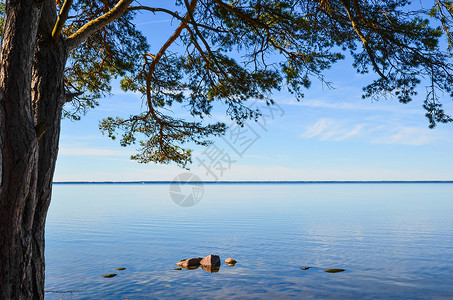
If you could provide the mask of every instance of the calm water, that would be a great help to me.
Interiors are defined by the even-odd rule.
[[[82,185],[55,185],[46,231],[46,291],[82,291],[68,294],[45,293],[48,299],[129,299],[267,298],[400,299],[453,299],[453,184],[253,184],[205,185],[203,198],[195,207],[181,208],[171,201],[168,184],[101,185],[86,184]],[[232,257],[239,260],[235,267],[229,267],[223,264],[218,273],[209,273],[201,269],[176,271],[173,264],[184,258],[204,256],[217,253],[222,259]],[[332,274],[322,271],[328,268],[344,268],[345,272]],[[107,273],[118,273],[115,278],[102,278]],[[128,268],[123,271],[114,271],[120,267]],[[302,271],[300,267],[313,267]]]

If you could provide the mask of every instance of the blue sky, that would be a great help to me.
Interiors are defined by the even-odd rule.
[[[414,102],[404,105],[393,99],[383,99],[376,101],[361,99],[362,87],[372,79],[372,75],[358,75],[347,60],[339,63],[326,73],[327,80],[333,83],[333,90],[314,80],[303,101],[297,102],[292,95],[284,91],[274,94],[277,105],[273,111],[263,110],[267,117],[259,124],[249,121],[241,132],[234,124],[223,138],[213,138],[214,144],[209,148],[195,147],[191,171],[203,180],[453,180],[453,124],[440,125],[433,130],[429,129],[422,106],[424,87],[420,87],[420,96]],[[54,181],[115,181],[170,180],[185,170],[173,165],[139,164],[129,159],[136,147],[121,148],[118,142],[110,140],[98,130],[98,121],[109,116],[124,116],[139,112],[142,106],[142,100],[139,95],[123,93],[114,85],[113,96],[102,100],[98,108],[91,111],[80,121],[63,120],[59,155]],[[156,52],[171,33],[172,25],[167,16],[146,14],[140,17],[138,21],[142,30],[150,36],[151,51]],[[233,124],[223,112],[216,110],[211,117],[212,121],[222,121]],[[453,113],[453,104],[446,94],[444,101],[448,112]],[[261,107],[261,103],[249,104]]]

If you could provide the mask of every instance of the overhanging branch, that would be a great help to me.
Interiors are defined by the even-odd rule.
[[[68,14],[72,4],[73,0],[66,0],[63,5],[61,9],[52,33],[52,43],[54,43],[55,44],[59,37],[60,37],[62,29],[68,17]]]
[[[368,42],[357,25],[352,17],[352,15],[348,4],[343,0],[342,2],[352,26],[356,33],[359,37],[361,40],[366,51],[375,70],[383,79],[387,80],[387,78],[382,72],[379,68],[376,62],[374,53],[373,52],[370,47]]]
[[[159,118],[155,114],[152,104],[151,97],[151,79],[154,72],[156,66],[168,48],[180,35],[183,29],[187,27],[187,23],[190,19],[190,16],[195,8],[198,0],[192,0],[189,6],[187,14],[184,17],[182,21],[173,34],[161,48],[158,53],[154,56],[149,68],[146,80],[146,84],[147,102],[149,109],[154,118]]]
[[[66,39],[67,46],[69,50],[74,49],[82,43],[90,36],[110,23],[119,18],[124,14],[129,6],[134,0],[120,0],[112,9],[103,15],[89,22],[84,25],[78,30],[73,34]]]
[[[196,23],[194,20],[185,20],[184,17],[180,16],[177,12],[162,8],[143,6],[131,6],[126,10],[129,11],[146,10],[154,13],[159,12],[165,13],[182,22],[186,22],[186,23],[207,29],[218,33],[222,32],[224,33],[229,32],[225,30],[221,30],[218,28],[211,27],[205,24]]]

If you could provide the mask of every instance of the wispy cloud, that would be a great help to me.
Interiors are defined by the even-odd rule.
[[[393,130],[390,135],[378,137],[371,140],[372,143],[379,144],[392,144],[407,145],[418,146],[428,144],[436,140],[437,138],[429,129],[412,127],[401,127]]]
[[[336,121],[332,119],[322,118],[307,129],[300,137],[308,139],[317,137],[321,140],[343,141],[360,135],[367,124],[358,124],[352,127],[348,124],[344,124],[343,122]]]
[[[271,159],[271,157],[270,156],[260,155],[245,155],[242,157],[246,158],[250,158],[263,160],[264,159]]]
[[[407,171],[396,168],[366,168],[362,166],[352,166],[348,168],[331,166],[330,168],[311,168],[289,167],[273,165],[263,165],[257,166],[234,164],[218,180],[332,180],[451,180],[453,174],[450,169],[439,172],[431,170],[413,170]],[[64,173],[60,171],[56,173],[55,181],[125,181],[162,180],[169,181],[174,180],[175,176],[187,171],[172,165],[156,165],[148,166],[135,164],[137,167],[130,167],[126,168],[120,172],[101,170],[97,170],[87,173],[68,172]],[[197,167],[193,167],[190,172],[194,173],[204,181],[212,181],[216,179],[206,173],[206,169]]]
[[[411,180],[450,180],[452,177],[452,173],[449,169],[444,172],[434,172],[426,170],[418,171],[411,170],[411,171],[400,170],[397,168],[365,168],[361,166],[352,166],[348,168],[341,167],[317,168],[289,167],[274,165],[263,165],[257,166],[234,164],[229,170],[224,173],[220,180],[317,180]],[[203,180],[213,180],[212,176],[206,174],[205,169],[193,168],[191,171],[199,176]]]
[[[392,122],[378,124],[374,122],[366,122],[355,124],[349,121],[321,118],[302,133],[300,137],[307,139],[316,138],[323,141],[335,141],[339,142],[351,139],[359,139],[364,142],[372,144],[389,144],[417,146],[429,144],[435,141],[444,139],[442,132],[435,132],[429,129],[423,127],[409,126],[399,126]]]
[[[342,110],[371,111],[382,112],[391,112],[416,114],[422,114],[423,112],[421,108],[419,109],[411,107],[403,106],[403,104],[395,103],[370,102],[362,101],[348,102],[344,101],[338,102],[334,101],[330,102],[323,100],[303,100],[299,102],[292,99],[289,101],[285,102],[285,104],[290,105],[301,106],[305,107],[325,109]]]
[[[347,139],[360,135],[360,134],[365,126],[365,124],[359,124],[355,126],[355,127],[348,131],[344,132],[343,136],[340,136],[335,140],[340,141],[347,140]]]
[[[328,128],[332,125],[333,121],[325,118],[321,118],[323,119],[318,120],[315,124],[308,128],[306,131],[301,137],[310,138],[321,135],[321,134],[325,133]]]
[[[99,156],[108,157],[117,156],[128,157],[129,154],[130,156],[131,150],[121,149],[116,150],[112,149],[92,148],[78,148],[66,147],[62,147],[59,151],[59,155],[62,156]]]
[[[139,23],[136,25],[148,25],[150,24],[165,23],[173,21],[170,19],[166,19],[168,20],[163,20],[151,21]]]

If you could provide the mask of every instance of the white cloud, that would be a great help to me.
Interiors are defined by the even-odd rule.
[[[81,148],[65,147],[61,147],[59,151],[59,155],[62,156],[108,156],[106,157],[116,156],[129,157],[127,156],[131,154],[131,151],[126,149],[113,149],[91,148]]]
[[[436,140],[438,138],[429,129],[413,127],[401,127],[393,130],[391,134],[387,136],[383,136],[372,139],[371,142],[377,144],[392,144],[407,145],[418,146],[428,144]]]
[[[354,125],[346,124],[342,121],[337,121],[332,119],[322,118],[307,129],[300,137],[308,139],[312,138],[317,137],[321,140],[325,141],[329,140],[338,141],[343,141],[361,135],[364,128],[366,128],[366,124],[358,124]]]
[[[233,164],[230,169],[224,171],[223,175],[218,180],[223,181],[249,180],[266,181],[281,180],[286,181],[311,181],[346,180],[451,180],[452,172],[443,173],[441,172],[431,172],[426,170],[414,171],[415,170],[407,171],[403,170],[382,168],[383,169],[373,168],[368,168],[356,166],[352,166],[348,168],[341,167],[323,168],[307,168],[289,167],[274,165],[269,165],[253,166],[249,165]],[[204,181],[211,181],[215,179],[210,174],[206,174],[206,169],[193,167],[191,171],[196,174]]]
[[[357,125],[349,131],[346,131],[343,135],[338,137],[336,140],[338,141],[342,141],[350,138],[356,136],[360,135],[360,134],[362,130],[365,126],[364,124],[359,124]]]
[[[170,19],[166,19],[168,20],[161,20],[153,21],[143,22],[136,25],[148,25],[150,24],[165,23],[173,21]]]
[[[307,128],[300,136],[306,139],[316,138],[323,141],[333,141],[340,142],[352,139],[359,139],[364,142],[374,144],[385,144],[406,145],[417,146],[429,144],[436,141],[444,140],[448,140],[444,132],[431,130],[424,127],[408,126],[399,126],[393,121],[382,123],[368,119],[365,123],[353,124],[349,121],[321,118],[312,125]]]
[[[354,110],[363,111],[388,112],[392,112],[400,114],[419,114],[419,115],[424,113],[421,107],[419,108],[415,107],[415,105],[408,107],[408,104],[403,105],[399,103],[393,102],[383,102],[385,101],[378,102],[374,102],[362,100],[362,101],[347,102],[343,101],[339,102],[335,101],[328,102],[328,101],[316,99],[314,100],[303,100],[299,102],[292,99],[288,101],[283,102],[288,105],[293,105],[314,108],[326,109],[339,110]]]
[[[352,166],[346,169],[344,167],[334,168],[294,168],[275,165],[264,165],[258,166],[233,164],[230,169],[225,170],[223,174],[217,178],[220,181],[317,181],[341,180],[343,181],[366,180],[451,180],[453,174],[451,171],[441,172],[436,172],[424,170],[416,171],[407,171],[395,169],[381,169]],[[180,174],[188,171],[177,167],[173,165],[135,165],[135,167],[125,169],[120,172],[110,172],[106,171],[92,172],[85,174],[72,172],[63,174],[58,172],[55,177],[55,181],[171,181]],[[199,176],[202,181],[213,181],[217,180],[211,174],[207,173],[205,168],[193,166],[190,172]]]
[[[308,128],[302,135],[302,137],[309,139],[310,138],[321,135],[324,132],[332,125],[333,121],[329,119],[323,118],[319,120],[315,123],[315,124]]]
[[[271,157],[263,155],[244,155],[243,158],[247,158],[262,159],[270,159]]]

